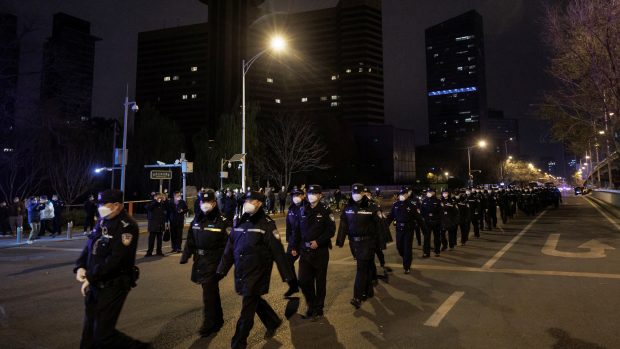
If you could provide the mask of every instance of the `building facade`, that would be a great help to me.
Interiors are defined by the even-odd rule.
[[[484,42],[483,33],[483,21],[481,15],[473,10],[426,29],[425,33],[426,51],[427,89],[429,129],[429,139],[431,143],[460,141],[470,139],[479,135],[486,116],[487,105],[486,96]]]
[[[13,151],[13,147],[12,136],[15,125],[15,109],[19,68],[19,46],[17,28],[17,17],[13,15],[5,13],[0,13],[0,151],[5,152]]]

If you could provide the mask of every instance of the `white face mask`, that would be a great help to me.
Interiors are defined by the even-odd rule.
[[[101,218],[104,218],[108,216],[112,213],[112,210],[109,208],[105,206],[102,206],[98,207],[98,212]]]
[[[446,198],[448,197],[448,193],[442,193],[442,195],[445,199]]]
[[[362,200],[363,195],[361,194],[352,194],[352,199],[356,202],[358,202]]]
[[[206,203],[201,203],[200,207],[202,212],[207,213],[213,210],[214,207],[213,204],[212,204],[208,202],[204,202]]]
[[[433,193],[429,192],[425,194],[427,195],[426,196],[429,198],[433,197],[435,195]]]
[[[399,201],[404,201],[406,200],[406,196],[404,195],[399,195]]]
[[[253,214],[257,212],[257,207],[254,205],[248,202],[245,202],[243,208],[244,213]]]
[[[471,191],[466,191],[466,194],[469,195],[471,194]]]
[[[302,202],[302,198],[298,196],[294,196],[292,199],[293,202],[297,205],[298,205]]]
[[[308,197],[308,201],[312,204],[316,203],[319,199],[319,197],[318,196],[313,194],[309,194]]]

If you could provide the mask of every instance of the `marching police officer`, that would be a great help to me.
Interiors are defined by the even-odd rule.
[[[441,204],[443,213],[441,220],[442,230],[442,251],[446,249],[447,245],[451,250],[457,245],[457,235],[459,220],[459,213],[456,202],[447,189],[442,192]],[[446,240],[446,231],[448,236],[447,241]]]
[[[131,288],[135,286],[138,275],[138,270],[135,266],[135,259],[139,233],[138,224],[123,208],[122,192],[117,190],[106,190],[98,195],[99,205],[98,211],[101,218],[90,235],[86,244],[80,256],[77,260],[74,270],[77,280],[82,283],[82,293],[85,298],[85,314],[82,335],[80,348],[147,348],[148,345],[128,337],[115,329],[116,324],[124,302]]]
[[[471,224],[471,210],[467,195],[464,193],[460,193],[458,200],[457,205],[459,213],[459,224],[461,235],[461,245],[465,245],[469,239],[469,235]]]
[[[372,284],[372,272],[374,265],[374,259],[381,224],[377,206],[369,201],[367,197],[363,195],[364,191],[364,185],[357,183],[352,186],[352,197],[344,208],[341,216],[336,245],[340,247],[344,246],[345,237],[348,237],[351,251],[357,263],[357,269],[354,287],[354,293],[353,298],[350,303],[357,309],[360,308],[362,301],[373,296],[374,292]]]
[[[300,219],[300,209],[304,204],[304,197],[305,193],[296,187],[291,192],[291,205],[289,206],[286,218],[286,240],[288,244],[286,252],[290,263],[290,267],[295,280],[297,279],[294,265],[295,261],[299,258],[299,254],[292,255],[293,246],[292,241],[293,237],[299,229]],[[285,293],[284,297],[289,297],[298,291],[298,287],[295,287],[295,282],[292,282],[293,286]]]
[[[393,204],[390,212],[387,217],[387,222],[388,226],[392,221],[395,221],[396,227],[396,244],[399,254],[403,259],[404,274],[409,274],[412,262],[413,255],[412,251],[413,247],[413,230],[416,223],[426,232],[427,230],[426,225],[416,206],[412,202],[409,197],[409,189],[403,186],[399,192],[398,200]]]
[[[221,200],[222,206],[221,213],[225,216],[228,221],[232,222],[234,218],[235,213],[237,204],[234,195],[233,191],[229,188],[227,188],[225,195]]]
[[[223,256],[217,271],[219,279],[224,278],[234,263],[235,288],[236,292],[243,296],[241,313],[236,326],[236,331],[231,341],[232,349],[247,347],[247,339],[254,323],[255,313],[259,317],[267,329],[264,337],[269,338],[273,337],[277,328],[281,325],[282,321],[271,307],[261,296],[268,293],[273,263],[275,262],[284,282],[290,282],[293,278],[289,264],[274,221],[266,214],[263,208],[266,199],[264,194],[253,191],[247,194],[243,209],[243,213],[238,224],[231,233],[225,248]]]
[[[326,281],[329,258],[329,250],[332,246],[331,239],[335,234],[336,229],[334,217],[330,209],[320,202],[323,195],[321,185],[309,185],[308,190],[307,202],[299,208],[299,228],[292,237],[290,244],[293,246],[291,252],[292,256],[300,255],[299,272],[299,284],[305,297],[308,308],[303,318],[316,318],[323,316],[323,311],[326,292]]]
[[[218,207],[214,190],[209,189],[199,194],[200,208],[190,226],[180,263],[186,264],[189,258],[193,256],[193,264],[191,276],[191,281],[202,285],[203,292],[204,316],[203,324],[199,332],[202,337],[206,337],[219,330],[224,322],[216,271],[224,251],[231,229],[232,221],[223,216]]]
[[[480,218],[483,213],[483,209],[482,209],[480,200],[474,189],[469,189],[471,190],[466,190],[467,200],[469,205],[470,219],[474,229],[474,236],[479,239],[480,236]]]
[[[425,233],[424,237],[423,254],[423,258],[429,258],[431,249],[430,244],[431,232],[434,240],[434,248],[435,256],[440,257],[441,237],[441,214],[442,216],[441,202],[437,199],[435,189],[429,188],[426,193],[426,198],[422,201],[421,208],[421,213],[425,220],[428,229]]]

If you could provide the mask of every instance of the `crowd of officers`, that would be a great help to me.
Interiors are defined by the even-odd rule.
[[[340,213],[339,228],[331,210],[326,204],[321,185],[310,185],[304,190],[295,188],[290,192],[291,203],[286,216],[286,251],[274,220],[268,215],[267,196],[258,190],[245,193],[239,214],[230,214],[230,207],[237,209],[239,202],[231,193],[223,200],[211,189],[199,191],[194,218],[190,225],[180,261],[182,265],[192,259],[191,280],[202,287],[204,312],[200,335],[206,337],[218,332],[224,323],[219,284],[234,265],[234,288],[242,298],[241,311],[231,343],[231,348],[246,348],[256,313],[266,329],[265,338],[272,337],[283,322],[263,296],[268,293],[274,261],[282,279],[290,285],[284,296],[289,297],[301,289],[308,307],[301,317],[313,321],[323,316],[329,255],[334,235],[336,246],[343,248],[346,239],[357,266],[351,304],[357,309],[374,294],[374,286],[392,270],[386,266],[383,251],[392,240],[389,225],[395,224],[397,250],[402,258],[404,274],[410,273],[414,237],[423,248],[423,258],[431,257],[431,245],[437,258],[443,250],[456,248],[459,228],[461,245],[467,244],[472,225],[476,237],[480,237],[480,230],[497,228],[497,207],[504,224],[520,211],[527,215],[533,215],[550,205],[558,206],[561,200],[559,190],[552,188],[532,189],[526,188],[494,189],[469,188],[456,191],[442,191],[439,197],[434,189],[428,189],[420,196],[415,196],[410,188],[402,186],[392,207],[384,212],[365,185],[357,183],[351,187],[351,194]],[[114,329],[123,303],[131,287],[135,286],[139,274],[134,264],[138,234],[137,224],[123,209],[121,191],[108,190],[99,195],[98,214],[101,218],[93,230],[74,270],[77,280],[81,282],[86,308],[81,347],[148,347],[145,343],[136,341]],[[162,203],[164,199],[155,195],[147,210],[153,215],[171,208]],[[184,214],[187,207],[175,193],[175,214]],[[384,275],[378,274],[374,256],[379,259]],[[148,257],[153,251],[153,240],[149,234]],[[297,273],[293,265],[299,259]],[[162,252],[159,240],[157,252]]]

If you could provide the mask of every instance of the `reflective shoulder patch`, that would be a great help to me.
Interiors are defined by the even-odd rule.
[[[234,231],[242,232],[245,230],[242,228],[235,228]]]
[[[214,232],[220,232],[223,230],[219,228],[207,228],[204,230]]]
[[[352,210],[348,210],[344,212],[347,214],[355,214],[356,212]]]
[[[366,215],[372,215],[373,213],[374,212],[366,211],[358,211],[357,214]]]
[[[274,229],[272,232],[273,236],[277,239],[280,240],[280,236],[277,229]]]
[[[335,219],[334,215],[330,213],[329,216],[329,217],[331,221],[335,221]]]
[[[265,231],[265,230],[260,229],[256,228],[251,228],[246,230],[249,232],[257,232],[263,234],[267,233]]]
[[[131,244],[133,237],[133,235],[129,233],[123,233],[121,236],[121,241],[124,246],[128,246]]]
[[[230,234],[232,231],[232,227],[227,227],[226,229],[226,233],[230,235]]]

